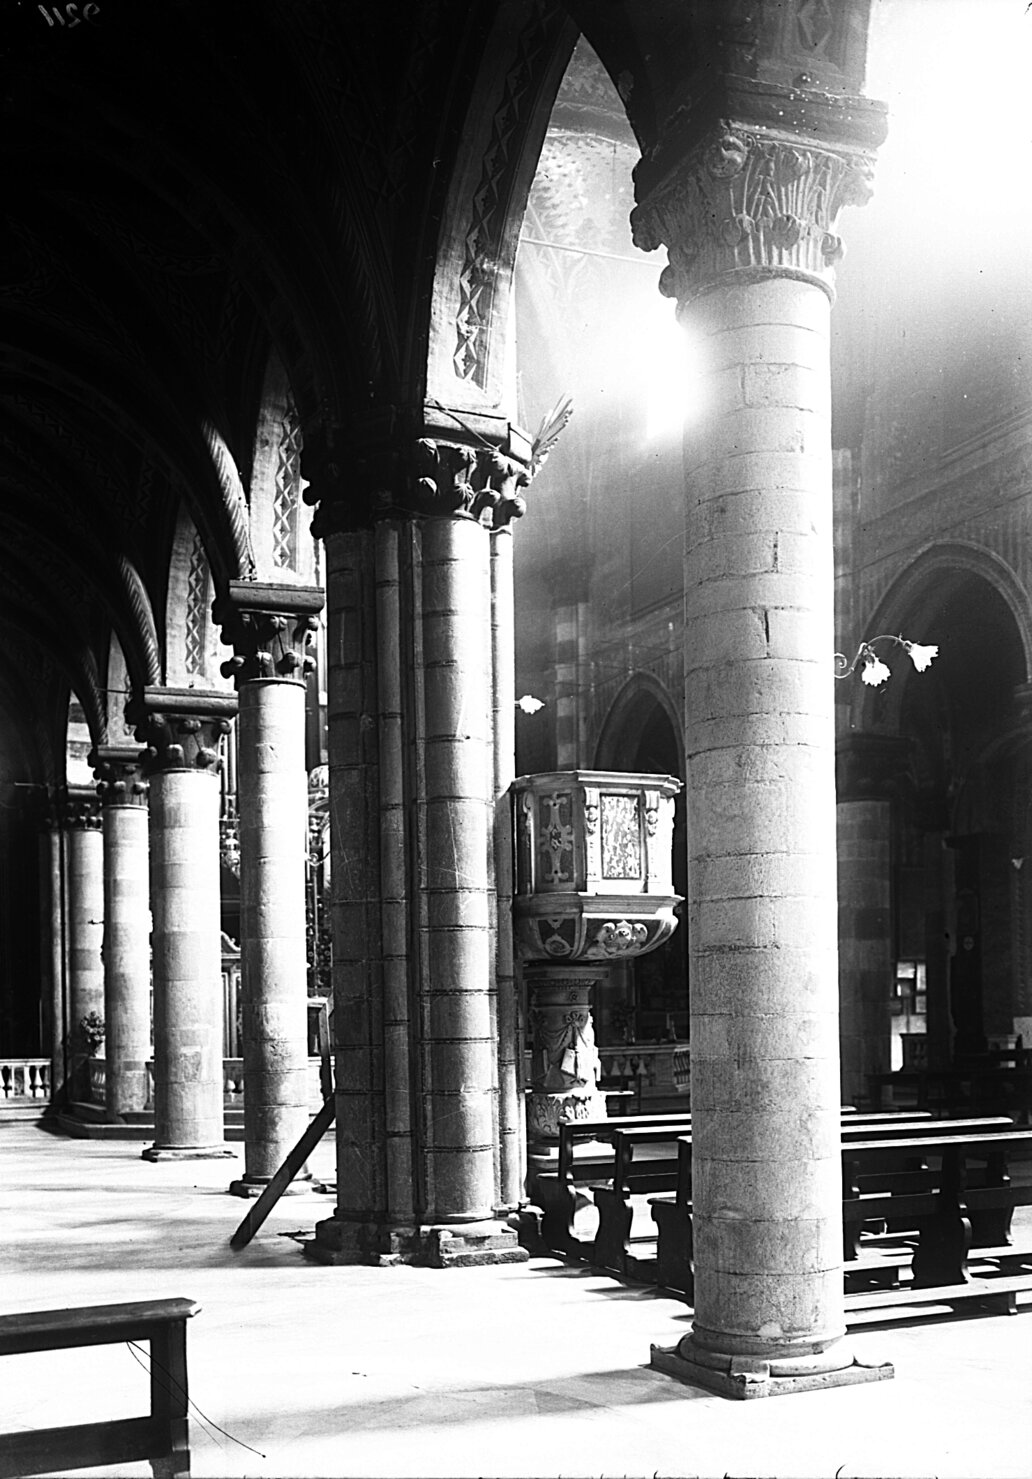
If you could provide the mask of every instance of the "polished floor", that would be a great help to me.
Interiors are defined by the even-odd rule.
[[[854,1337],[866,1352],[881,1351],[896,1365],[896,1380],[739,1404],[693,1389],[648,1369],[650,1343],[671,1344],[688,1328],[690,1314],[679,1301],[543,1257],[524,1265],[465,1270],[327,1268],[305,1261],[298,1243],[331,1208],[331,1199],[310,1194],[282,1199],[252,1245],[234,1254],[227,1241],[248,1206],[224,1191],[239,1162],[145,1163],[133,1142],[70,1141],[0,1110],[0,1308],[17,1311],[166,1296],[190,1296],[203,1306],[188,1328],[193,1475],[328,1478],[332,1476],[606,1476],[769,1476],[773,1479],[935,1476],[939,1479],[1032,1479],[1032,1306],[1016,1314],[868,1329]],[[0,1428],[6,1431],[135,1414],[147,1406],[147,1376],[126,1345],[4,1358],[0,1370]],[[312,1165],[332,1175],[332,1142],[327,1140]],[[150,1475],[149,1465],[125,1465],[111,1475]]]

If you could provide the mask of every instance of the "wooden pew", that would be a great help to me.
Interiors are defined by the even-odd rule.
[[[589,1257],[594,1264],[622,1274],[656,1275],[659,1253],[643,1260],[634,1253],[634,1243],[651,1244],[657,1238],[654,1230],[636,1239],[631,1235],[634,1213],[632,1197],[659,1191],[675,1206],[668,1220],[671,1233],[678,1226],[684,1234],[691,1215],[684,1210],[691,1197],[678,1189],[685,1173],[686,1155],[678,1147],[683,1138],[681,1125],[613,1126],[609,1139],[613,1149],[611,1176],[607,1181],[593,1184],[591,1189],[599,1214],[599,1225]],[[880,1113],[871,1117],[843,1111],[841,1121],[842,1138],[897,1135],[905,1125],[909,1132],[922,1133],[929,1118],[926,1111],[913,1116]],[[651,1199],[654,1222],[661,1223],[665,1212],[655,1210],[662,1204],[663,1196]],[[635,1160],[636,1154],[644,1150],[649,1158]],[[683,1269],[683,1255],[677,1254],[677,1267]],[[998,1127],[1009,1123],[1006,1119],[991,1122]],[[683,1127],[690,1132],[690,1120],[686,1120]]]
[[[854,1251],[858,1245],[860,1227],[874,1217],[899,1216],[915,1225],[918,1246],[881,1255],[881,1269],[890,1271],[897,1286],[900,1271],[912,1262],[913,1283],[904,1287],[849,1289],[850,1268],[870,1275],[875,1263],[864,1269],[862,1257],[846,1261],[846,1315],[900,1307],[976,1302],[992,1310],[1014,1312],[1017,1293],[1032,1289],[1032,1249],[1014,1248],[1008,1237],[1013,1207],[1032,1204],[1032,1186],[1013,1186],[1008,1175],[1007,1152],[1032,1145],[1032,1130],[1022,1129],[1001,1130],[992,1126],[959,1134],[898,1135],[894,1145],[881,1136],[866,1140],[843,1140],[842,1156],[849,1169],[844,1181],[843,1220],[845,1243],[855,1234]],[[659,1231],[656,1270],[658,1284],[694,1299],[691,1214],[691,1140],[683,1136],[678,1144],[680,1172],[675,1200],[654,1200],[651,1209]],[[864,1194],[857,1184],[855,1167],[868,1159],[880,1165],[889,1146],[901,1157],[918,1159],[922,1170],[895,1173],[900,1179],[893,1189]],[[931,1178],[926,1162],[933,1155],[942,1162]],[[996,1269],[992,1278],[970,1274],[970,1264],[982,1271]],[[971,1177],[972,1162],[982,1168]]]
[[[547,1248],[573,1256],[584,1256],[591,1246],[574,1235],[575,1212],[589,1201],[583,1188],[597,1177],[606,1175],[611,1162],[613,1134],[617,1129],[668,1126],[681,1132],[690,1127],[690,1113],[668,1113],[653,1115],[626,1115],[618,1119],[578,1120],[560,1125],[556,1171],[539,1173],[534,1177],[533,1196],[542,1211],[541,1234]],[[575,1154],[577,1145],[603,1148],[601,1154],[592,1153],[578,1161]]]
[[[1014,1206],[1032,1204],[1032,1186],[1012,1186],[1008,1172],[1007,1153],[1032,1143],[1032,1129],[1015,1129],[976,1137],[942,1135],[926,1141],[911,1140],[909,1148],[940,1156],[937,1187],[929,1193],[903,1189],[898,1195],[858,1195],[857,1168],[862,1165],[863,1143],[854,1143],[842,1150],[853,1184],[844,1178],[843,1214],[848,1256],[853,1230],[873,1205],[906,1206],[917,1225],[918,1236],[911,1263],[912,1283],[889,1290],[868,1288],[847,1292],[850,1269],[862,1264],[862,1257],[854,1263],[847,1257],[846,1317],[883,1309],[899,1310],[933,1304],[954,1307],[971,1300],[995,1312],[1015,1313],[1017,1293],[1032,1289],[1032,1249],[1015,1248],[1010,1242],[1010,1224]],[[994,1268],[993,1277],[971,1276],[971,1264],[982,1273]],[[895,1263],[905,1267],[905,1259],[897,1257]],[[981,1168],[972,1175],[972,1162]]]
[[[855,1126],[851,1118],[842,1125],[843,1159],[848,1157],[848,1148],[862,1144],[866,1175],[880,1179],[883,1196],[877,1201],[872,1193],[854,1207],[856,1239],[864,1223],[879,1220],[913,1226],[919,1216],[933,1216],[936,1210],[934,1183],[929,1182],[926,1159],[936,1138],[945,1134],[970,1139],[995,1135],[1013,1127],[1007,1117],[988,1117],[963,1121],[932,1121],[926,1116],[913,1121],[896,1119],[866,1126]],[[674,1193],[650,1198],[651,1215],[656,1225],[655,1280],[661,1286],[693,1296],[692,1187],[691,1136],[681,1136],[678,1141],[677,1177]],[[1007,1203],[1006,1169],[996,1166],[996,1195],[1003,1200],[1000,1206],[988,1207],[987,1196],[980,1192],[973,1213],[977,1247],[1006,1246],[1012,1203]],[[903,1184],[887,1180],[894,1175],[911,1177],[911,1194],[920,1198],[918,1202],[902,1200]],[[648,1262],[637,1258],[632,1266],[625,1261],[622,1271],[650,1272]],[[620,1261],[609,1245],[616,1239],[605,1237],[611,1267]],[[843,1206],[844,1238],[850,1224]],[[614,1208],[610,1215],[618,1229]],[[909,1250],[898,1266],[909,1259]]]
[[[80,1468],[150,1460],[156,1476],[184,1476],[190,1473],[186,1344],[186,1321],[201,1309],[196,1302],[183,1297],[0,1316],[0,1356],[133,1341],[150,1343],[150,1415],[32,1431],[0,1434],[0,1479],[25,1479],[29,1476]]]
[[[542,1211],[541,1234],[545,1245],[552,1250],[576,1257],[590,1257],[592,1242],[576,1237],[574,1226],[577,1210],[589,1203],[584,1189],[596,1181],[611,1178],[613,1136],[617,1133],[638,1129],[666,1128],[670,1130],[672,1143],[691,1128],[691,1113],[678,1111],[655,1114],[627,1115],[617,1119],[579,1120],[561,1124],[560,1129],[556,1171],[538,1173],[534,1178],[533,1196]],[[853,1106],[844,1105],[841,1110],[844,1122],[848,1119],[850,1125],[893,1123],[931,1117],[928,1111],[858,1114]],[[577,1146],[597,1148],[594,1153],[578,1159],[576,1155]],[[670,1178],[675,1175],[676,1151],[671,1150]]]

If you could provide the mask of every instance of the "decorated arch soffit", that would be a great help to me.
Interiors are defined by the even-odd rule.
[[[302,474],[304,436],[294,391],[279,356],[271,355],[266,369],[251,466],[249,493],[249,530],[255,570],[259,579],[269,583],[314,585],[316,581],[315,545],[310,533],[311,514],[302,497],[308,485]]]
[[[463,142],[448,188],[441,217],[429,325],[426,391],[428,405],[504,419],[515,413],[509,304],[519,232],[554,100],[576,39],[576,29],[560,6],[545,0],[500,6],[462,125]]]

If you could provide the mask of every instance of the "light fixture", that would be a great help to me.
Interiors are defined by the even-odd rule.
[[[915,643],[899,635],[881,634],[861,643],[854,658],[850,662],[843,653],[834,653],[836,665],[840,670],[833,674],[837,680],[850,676],[859,666],[861,681],[872,687],[879,687],[891,677],[891,669],[878,657],[873,644],[882,641],[894,643],[902,647],[910,658],[917,672],[925,672],[938,653],[938,646]]]

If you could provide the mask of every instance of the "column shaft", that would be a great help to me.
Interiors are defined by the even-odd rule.
[[[378,711],[374,537],[371,531],[332,534],[326,539],[327,581],[329,732],[335,1065],[336,1069],[338,1217],[347,1224],[376,1223],[386,1210],[386,1128],[383,1086],[383,956],[380,859],[379,751],[375,726],[369,719]]]
[[[489,534],[479,523],[466,518],[434,518],[421,525],[421,626],[424,697],[420,746],[425,785],[424,802],[426,903],[422,967],[422,1078],[427,1121],[426,1166],[428,1221],[443,1223],[489,1220],[495,1203],[494,1107],[497,1071],[493,1009],[493,967],[488,900],[492,799]]]
[[[513,839],[511,786],[515,776],[515,605],[513,569],[513,535],[509,526],[491,532],[491,597],[494,742],[494,872],[492,898],[494,905],[495,975],[497,997],[499,1196],[502,1205],[515,1209],[523,1199],[526,1170],[526,1122],[522,1092],[523,1018],[519,983],[516,977],[512,918],[513,878]]]
[[[401,525],[386,520],[375,527],[375,553],[378,745],[379,782],[379,854],[383,964],[383,1054],[387,1220],[409,1226],[414,1221],[412,1065],[411,1049],[410,956],[411,909],[408,894],[407,858],[410,840],[407,822],[406,792],[405,693],[402,675],[407,663],[402,648],[404,629],[400,563]]]
[[[220,942],[219,843],[219,783],[215,770],[169,769],[157,772],[151,780],[150,805],[151,894],[153,915],[154,987],[155,1145],[143,1155],[156,1160],[164,1154],[228,1154],[223,1144],[222,988]]]
[[[104,944],[106,1103],[109,1117],[115,1119],[129,1113],[143,1113],[149,1096],[147,1066],[151,1046],[150,997],[150,932],[148,854],[148,814],[146,805],[105,802],[103,813],[104,863]]]
[[[63,835],[58,825],[50,825],[41,834],[41,953],[48,996],[47,1003],[50,1063],[50,1101],[55,1104],[62,1098],[65,1084],[67,1046],[66,959],[64,848]]]
[[[687,468],[685,643],[691,912],[693,1174],[696,1287],[694,1353],[764,1358],[821,1352],[843,1334],[836,933],[834,745],[831,672],[832,584],[828,296],[806,280],[773,278],[710,290],[688,310],[706,367],[702,388],[709,415]]]
[[[94,825],[72,825],[67,834],[68,946],[68,977],[71,1090],[73,1098],[88,1099],[88,1046],[82,1027],[84,1019],[92,1015],[104,1018],[104,968],[102,956],[104,900],[103,873],[103,845],[101,833]]]
[[[304,886],[307,827],[307,784],[304,763],[305,687],[299,682],[279,678],[244,682],[239,693],[239,814],[241,869],[241,944],[245,1151],[244,1183],[257,1191],[274,1175],[308,1123],[307,970]]]

